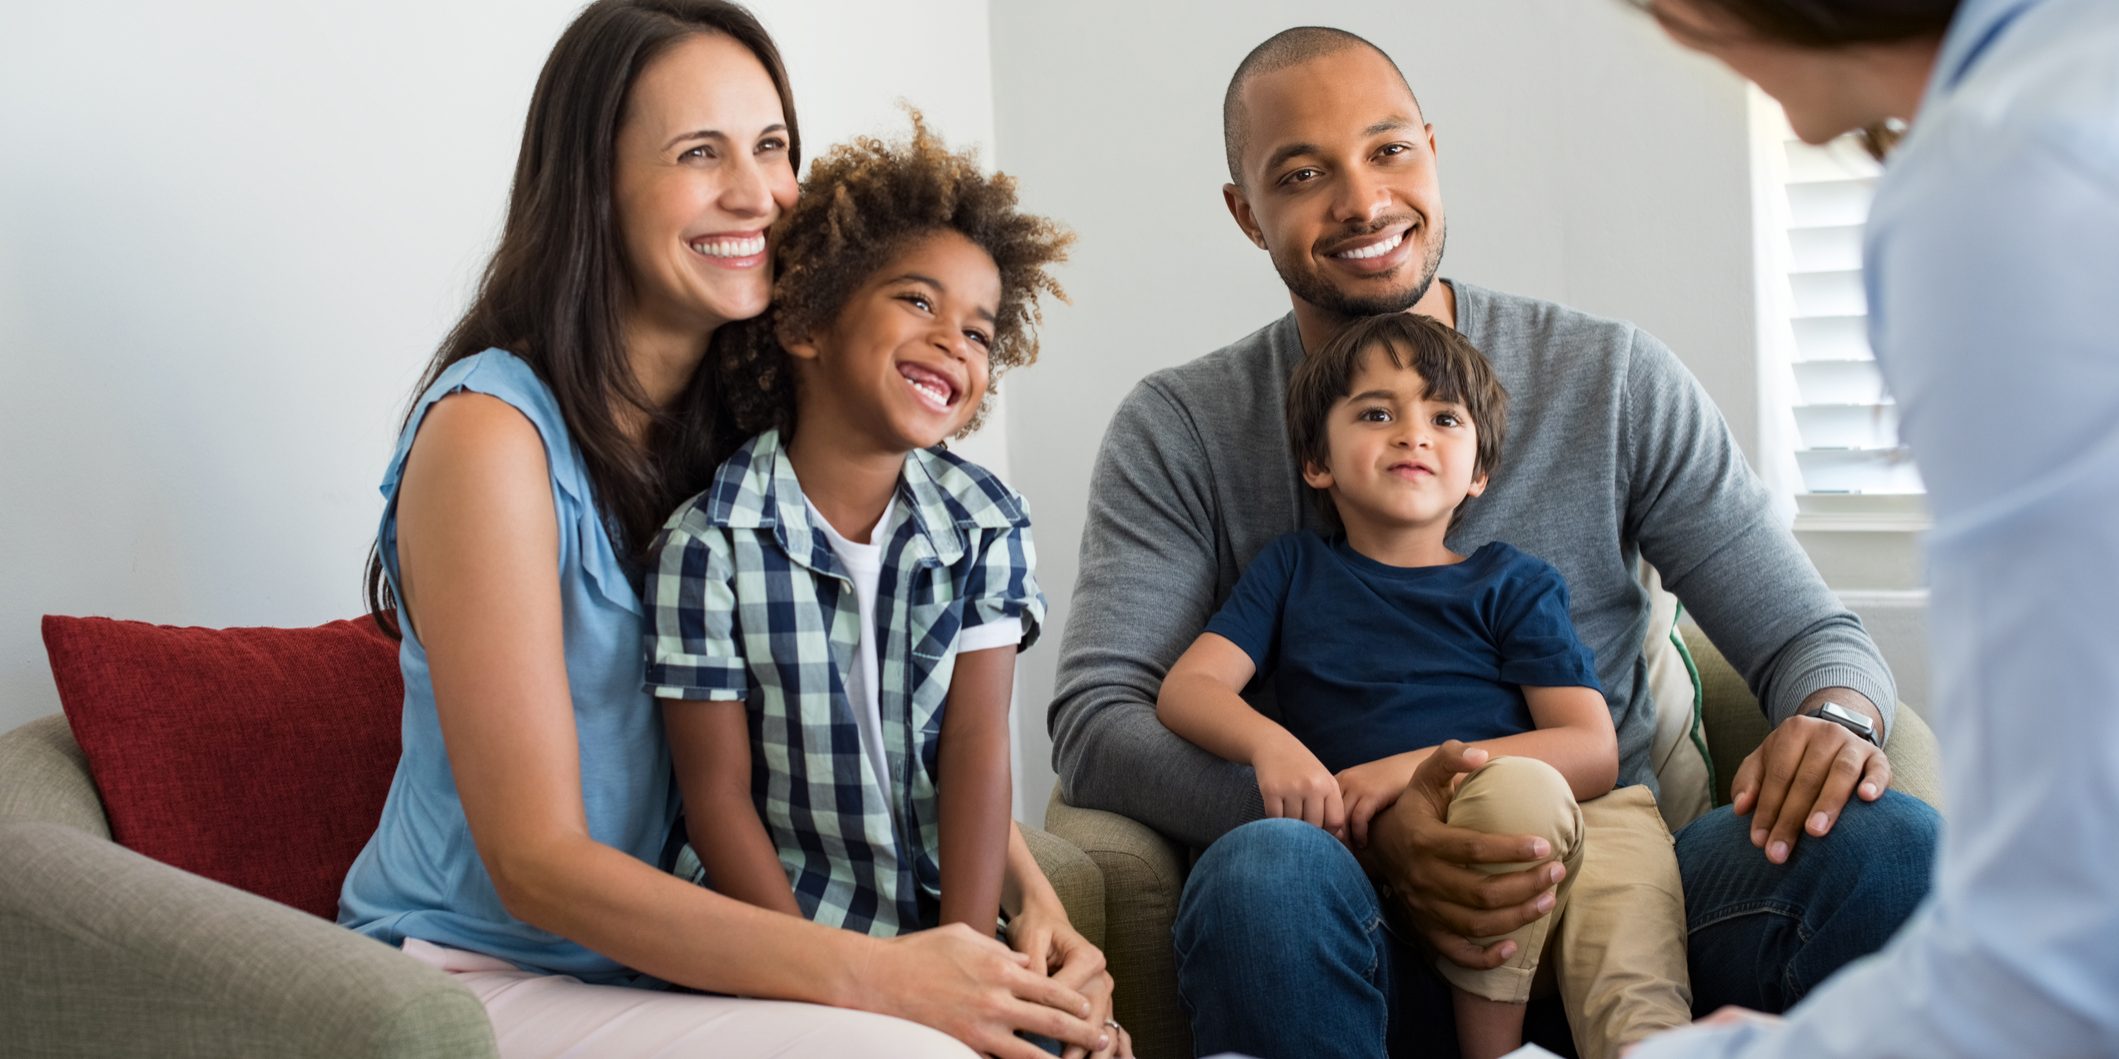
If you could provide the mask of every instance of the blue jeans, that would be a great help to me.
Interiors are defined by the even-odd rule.
[[[1173,931],[1181,999],[1192,1024],[1196,1055],[1232,1051],[1265,1059],[1300,1056],[1327,1059],[1378,1056],[1398,1023],[1401,979],[1442,981],[1416,971],[1412,952],[1386,929],[1378,896],[1353,855],[1322,829],[1297,821],[1270,818],[1238,827],[1214,843],[1196,863],[1185,886]]]
[[[1265,1058],[1457,1055],[1448,989],[1421,953],[1386,929],[1379,899],[1352,854],[1320,829],[1294,821],[1265,819],[1233,830],[1205,851],[1185,885],[1174,929],[1180,996],[1192,1025],[1196,1054],[1232,1051]],[[1699,1011],[1734,1002],[1770,1011],[1781,1011],[1841,964],[1880,947],[1925,894],[1940,821],[1930,806],[1894,791],[1875,803],[1852,803],[1826,840],[1803,839],[1787,865],[1773,866],[1748,841],[1748,821],[1720,808],[1677,835],[1677,853],[1686,890],[1692,979]],[[1542,1021],[1533,1010],[1531,1036]]]
[[[1825,839],[1801,838],[1785,865],[1772,865],[1749,841],[1750,820],[1721,807],[1689,825],[1675,837],[1686,905],[1695,1014],[1703,1015],[1729,1004],[1775,1013],[1786,1010],[1842,965],[1880,949],[1928,893],[1939,838],[1940,818],[1932,806],[1889,789],[1875,804],[1852,801]]]

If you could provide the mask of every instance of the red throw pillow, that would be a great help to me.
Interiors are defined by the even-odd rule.
[[[376,825],[399,754],[402,686],[395,645],[363,617],[305,629],[171,627],[128,621],[46,615],[42,630],[62,706],[97,783],[115,841],[147,856],[333,920],[341,881]]]

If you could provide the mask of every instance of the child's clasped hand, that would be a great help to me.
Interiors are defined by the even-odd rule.
[[[1322,828],[1340,839],[1345,837],[1346,813],[1338,779],[1325,767],[1313,753],[1291,735],[1271,741],[1252,761],[1267,817],[1297,819]]]

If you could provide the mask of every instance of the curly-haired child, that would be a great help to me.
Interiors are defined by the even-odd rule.
[[[712,887],[757,905],[880,936],[960,922],[990,936],[1001,908],[1004,858],[1011,838],[1008,715],[1016,652],[1035,640],[1044,616],[1025,501],[991,473],[949,452],[943,442],[976,429],[999,374],[1035,359],[1039,295],[1064,296],[1048,272],[1072,238],[1051,221],[1019,211],[1011,178],[981,173],[970,153],[950,153],[914,114],[910,141],[855,140],[814,162],[796,205],[774,233],[778,266],[771,314],[721,357],[718,380],[737,428],[755,433],[665,525],[649,575],[648,685],[659,695],[685,805],[688,836]]]

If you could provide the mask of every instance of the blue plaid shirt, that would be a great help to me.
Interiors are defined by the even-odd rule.
[[[1025,502],[994,475],[940,448],[907,454],[890,522],[877,531],[884,558],[875,611],[882,735],[891,777],[878,777],[864,754],[846,687],[862,632],[853,584],[812,517],[776,431],[751,440],[718,469],[710,489],[680,507],[662,531],[647,582],[646,689],[659,698],[688,700],[746,700],[751,739],[753,796],[804,913],[817,922],[885,936],[936,925],[940,916],[937,765],[942,716],[961,630],[1013,617],[1023,621],[1025,647],[1035,640],[1044,616]]]

